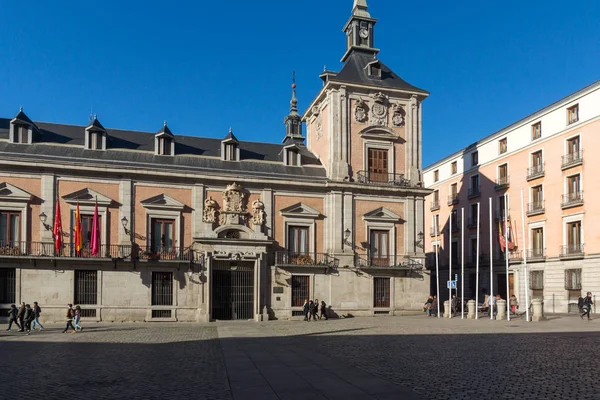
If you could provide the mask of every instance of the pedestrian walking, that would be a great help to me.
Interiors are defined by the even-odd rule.
[[[11,331],[12,325],[14,323],[16,324],[19,329],[20,332],[21,328],[21,325],[20,325],[17,317],[18,313],[18,309],[17,309],[15,304],[11,304],[8,315],[9,317],[9,324],[7,330],[7,331]]]
[[[323,301],[321,301],[320,316],[320,318],[325,318],[325,320],[328,320],[326,305],[327,304]]]
[[[583,308],[583,312],[581,315],[582,320],[587,314],[587,319],[590,320],[590,316],[591,306],[594,304],[592,300],[592,294],[591,292],[587,292],[587,294],[583,301],[583,305],[582,310]]]
[[[314,302],[313,316],[313,320],[320,319],[319,316],[319,306],[320,304],[318,299],[315,299]]]
[[[309,309],[309,304],[308,299],[305,299],[304,306],[303,304],[304,321],[308,321]]]
[[[28,335],[29,334],[31,330],[31,324],[34,319],[33,310],[29,304],[26,304],[25,308],[24,319],[25,327],[25,331]]]
[[[70,333],[78,333],[72,323],[75,314],[74,313],[73,307],[72,303],[67,305],[66,320],[66,326],[62,333],[66,333],[69,329],[69,328],[73,331]]]
[[[33,309],[34,319],[32,323],[32,330],[35,330],[35,326],[38,325],[41,331],[45,328],[43,326],[39,321],[40,316],[41,312],[41,309],[37,301],[35,301],[34,304]]]
[[[22,302],[17,314],[17,317],[20,323],[20,328],[19,332],[24,332],[25,325],[24,324],[25,303],[26,302]]]
[[[310,300],[309,303],[309,314],[308,319],[310,322],[311,318],[314,318],[314,311],[315,305],[313,300]]]
[[[76,305],[74,311],[75,315],[74,316],[74,325],[76,330],[82,331],[83,329],[79,323],[81,318],[81,307],[78,305]]]

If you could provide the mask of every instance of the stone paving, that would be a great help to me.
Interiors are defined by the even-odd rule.
[[[527,323],[521,319],[506,321],[443,319],[416,316],[361,318],[311,322],[295,321],[273,321],[268,323],[240,322],[209,324],[87,324],[87,329],[77,334],[61,334],[62,327],[48,325],[44,331],[27,336],[14,332],[0,332],[0,366],[6,399],[10,394],[46,398],[76,397],[95,399],[158,399],[187,397],[197,399],[408,399],[600,399],[599,381],[600,361],[600,320],[583,321],[576,316],[551,317],[545,322]]]

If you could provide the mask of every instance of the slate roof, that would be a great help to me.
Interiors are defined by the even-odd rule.
[[[275,177],[282,176],[292,176],[302,179],[326,178],[326,172],[319,159],[304,146],[301,147],[302,168],[283,165],[283,145],[277,144],[243,141],[239,143],[240,155],[240,162],[225,161],[220,160],[221,143],[222,139],[217,139],[192,136],[175,136],[175,156],[159,156],[154,154],[155,133],[110,129],[106,129],[108,139],[106,151],[84,150],[85,126],[68,125],[40,122],[35,122],[41,135],[32,145],[24,145],[8,143],[10,119],[0,118],[0,141],[0,152],[23,157],[35,157],[37,161],[46,160],[68,161],[130,167],[141,167],[151,169],[170,169],[200,171],[219,170],[227,174],[245,173],[255,175]]]
[[[366,66],[374,61],[372,50],[365,49],[365,52],[358,48],[354,48],[348,56],[345,63],[340,72],[336,75],[330,77],[331,81],[338,82],[355,83],[372,86],[378,86],[384,88],[401,89],[426,94],[430,94],[425,90],[421,89],[410,84],[405,81],[379,60],[381,66],[382,74],[381,78],[377,78],[369,77]]]

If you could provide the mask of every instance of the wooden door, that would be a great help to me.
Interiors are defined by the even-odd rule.
[[[388,182],[388,151],[386,150],[368,148],[368,156],[369,180],[375,182]]]
[[[379,266],[389,266],[389,231],[385,231],[373,230],[371,233],[371,252],[370,256],[372,264]]]

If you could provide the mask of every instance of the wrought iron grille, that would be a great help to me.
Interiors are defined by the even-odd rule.
[[[93,270],[75,270],[74,304],[90,304],[94,305],[97,304],[97,271]]]
[[[80,314],[82,318],[95,318],[97,314],[96,313],[96,309],[82,309]]]
[[[172,310],[152,310],[152,318],[171,318],[172,314]]]
[[[304,304],[304,300],[310,299],[309,292],[309,276],[298,276],[294,275],[292,278],[292,307],[302,307]]]
[[[254,318],[254,264],[251,262],[240,262],[232,261],[218,260],[214,262],[212,274],[212,297],[213,301],[212,310],[212,318],[219,320],[246,320]]]
[[[151,304],[158,306],[171,306],[173,303],[173,272],[152,272],[152,300]]]
[[[12,268],[0,268],[0,303],[8,304],[16,302],[16,269]]]
[[[374,307],[377,308],[390,307],[390,278],[380,278],[374,277]]]

